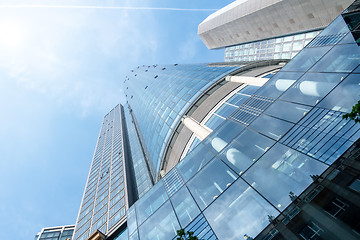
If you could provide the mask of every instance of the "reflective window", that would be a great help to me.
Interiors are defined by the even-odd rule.
[[[286,102],[279,100],[278,100],[269,107],[265,112],[267,114],[296,123],[299,119],[303,117],[311,108],[310,107],[298,104]]]
[[[358,44],[349,44],[345,45],[337,45],[326,54],[314,67],[309,70],[315,72],[350,72],[354,70],[360,63],[360,50]]]
[[[207,206],[214,200],[237,178],[236,174],[221,161],[217,157],[210,163],[190,181],[186,184],[194,197],[200,208],[203,209]]]
[[[217,114],[226,118],[237,109],[236,107],[225,103],[226,104],[224,104],[216,111],[216,115]]]
[[[326,47],[310,48],[306,48],[304,49],[298,54],[293,59],[293,60],[288,63],[283,67],[281,71],[306,71],[324,55],[330,48],[331,47]]]
[[[221,117],[216,115],[217,114],[213,114],[205,124],[205,125],[211,129],[214,129],[218,127],[225,119]],[[197,145],[196,143],[195,147]]]
[[[215,152],[220,152],[228,143],[244,129],[244,126],[229,120],[226,120],[217,130],[212,132],[203,142],[203,143],[211,149],[215,149],[217,151]]]
[[[360,192],[360,180],[358,179],[354,179],[349,186],[349,188],[351,188],[353,190],[357,192]]]
[[[284,210],[291,201],[289,195],[291,192],[296,195],[298,195],[308,186],[313,182],[311,175],[320,175],[327,167],[327,166],[301,153],[280,144],[276,144],[243,175],[245,180],[253,186],[264,196],[268,199],[281,210]]]
[[[204,214],[208,220],[209,224],[217,235],[219,239],[233,240],[244,239],[244,235],[254,238],[269,224],[268,216],[273,216],[275,217],[280,213],[266,201],[241,179],[238,179],[231,187],[204,211]]]
[[[360,98],[360,74],[351,74],[340,83],[334,90],[319,103],[319,106],[322,107],[338,111],[349,112],[351,111],[352,107]]]
[[[135,203],[137,219],[138,221],[138,225],[139,225],[144,221],[163,204],[168,198],[167,194],[165,191],[162,181],[159,181],[156,185],[151,188],[146,194]]]
[[[133,233],[134,234],[129,235],[129,240],[139,240],[138,232],[137,231]]]
[[[270,79],[256,94],[259,95],[273,98],[277,98],[279,96],[291,86],[302,74],[303,73],[289,72],[278,72],[275,76]]]
[[[239,93],[241,93],[251,95],[255,93],[259,88],[260,87],[256,86],[249,85],[239,91]]]
[[[172,196],[171,201],[174,207],[177,216],[181,226],[184,228],[186,226],[200,214],[200,211],[198,207],[187,189],[185,185],[182,189],[180,189],[177,193]]]
[[[127,211],[127,225],[129,233],[130,234],[131,234],[135,231],[137,227],[135,211],[134,205],[130,207]]]
[[[180,229],[180,227],[170,203],[168,200],[165,204],[140,226],[139,230],[140,240],[166,240],[173,239],[177,233],[176,231]]]
[[[318,36],[322,36],[329,35],[336,33],[345,33],[349,31],[349,29],[342,16],[341,15],[335,19],[328,27],[321,32]]]
[[[297,102],[314,106],[316,104],[327,94],[339,83],[345,78],[346,74],[314,73],[307,73],[302,77],[290,88],[279,98],[290,101]]]
[[[249,96],[240,94],[235,94],[234,96],[230,98],[227,102],[231,104],[233,104],[239,106],[244,102],[245,102],[246,98],[247,100]]]
[[[299,234],[303,239],[310,240],[314,240],[319,238],[323,232],[323,231],[316,223],[312,222],[310,222],[310,224],[305,227]]]
[[[126,229],[124,230],[116,236],[113,240],[128,240],[128,230]]]
[[[185,182],[186,182],[202,168],[215,156],[208,148],[201,143],[191,152],[179,163],[178,162],[177,168],[179,171]]]
[[[294,124],[275,118],[269,116],[263,114],[263,115],[259,116],[249,127],[268,136],[269,137],[278,140],[291,128]]]
[[[240,174],[243,172],[255,161],[271,147],[274,143],[276,142],[266,137],[247,129],[228,146],[223,150],[219,156],[224,161],[237,172]]]

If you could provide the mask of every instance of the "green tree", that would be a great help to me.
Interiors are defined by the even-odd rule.
[[[194,236],[194,232],[187,231],[186,234],[184,229],[181,229],[177,231],[177,240],[200,240],[196,237],[198,236]]]
[[[342,119],[350,119],[355,121],[355,123],[359,123],[360,121],[360,99],[357,104],[356,104],[352,107],[352,111],[349,113],[344,114],[342,117],[344,118]]]

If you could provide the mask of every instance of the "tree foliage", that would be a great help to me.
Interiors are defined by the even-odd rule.
[[[349,113],[347,113],[343,115],[343,119],[350,119],[355,121],[355,123],[359,123],[360,121],[360,99],[357,104],[356,104],[352,107],[352,111]]]
[[[190,231],[185,232],[185,230],[183,229],[181,229],[177,231],[177,240],[199,240],[195,235],[194,237],[194,232],[190,232]]]

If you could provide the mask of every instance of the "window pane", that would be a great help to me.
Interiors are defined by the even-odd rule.
[[[303,71],[305,72],[307,70],[323,56],[331,47],[326,47],[310,48],[306,48],[301,51],[294,59],[284,66],[282,70],[280,71]]]
[[[156,185],[151,188],[146,194],[135,203],[137,219],[138,221],[138,226],[142,223],[154,212],[168,199],[168,197],[165,191],[162,181],[159,181]]]
[[[359,179],[355,179],[349,186],[349,188],[353,189],[355,191],[360,192],[360,181]]]
[[[178,162],[177,168],[179,171],[185,182],[186,182],[202,168],[215,156],[208,148],[201,143],[190,153],[179,163]]]
[[[226,120],[217,130],[212,133],[203,141],[204,145],[208,146],[211,150],[216,150],[216,152],[220,152],[228,143],[244,129],[244,126],[229,120]]]
[[[127,225],[129,232],[129,234],[131,234],[136,230],[137,226],[135,213],[135,209],[134,205],[128,209],[127,214]]]
[[[227,102],[231,104],[233,104],[239,106],[244,102],[246,102],[244,101],[250,97],[245,95],[239,94],[235,94],[234,96],[230,98]]]
[[[256,86],[249,85],[239,91],[239,93],[251,95],[255,93],[259,88],[260,87]]]
[[[187,186],[185,186],[172,196],[171,201],[172,202],[177,216],[180,222],[180,224],[183,228],[187,226],[192,220],[200,214],[200,210],[198,208],[196,204],[186,187]]]
[[[180,227],[173,210],[171,206],[170,201],[167,201],[162,207],[151,216],[148,220],[144,222],[144,224],[140,226],[139,230],[140,238],[142,240],[167,240],[172,239],[177,235],[176,231],[181,229]]]
[[[207,206],[214,200],[237,178],[236,174],[221,161],[217,157],[210,163],[191,180],[186,184],[194,197],[200,208],[203,209]]]
[[[338,111],[349,112],[351,111],[352,107],[360,98],[360,74],[351,74],[346,78],[327,96],[322,100],[319,106],[322,107]]]
[[[284,210],[285,208],[291,201],[289,197],[290,191],[296,195],[301,194],[303,190],[313,182],[311,175],[320,175],[327,167],[327,166],[307,156],[280,144],[277,144],[272,148],[261,158],[243,175],[244,179],[257,189],[260,193],[268,199],[281,210]]]
[[[350,72],[354,70],[360,63],[360,50],[358,44],[349,44],[345,45],[338,45],[329,51],[330,52],[323,57],[310,71],[315,72]]]
[[[238,179],[230,188],[205,210],[204,214],[208,220],[210,225],[216,233],[219,239],[233,240],[244,239],[245,234],[254,238],[269,224],[268,215],[275,217],[280,213],[266,201],[241,179]]]
[[[324,73],[307,73],[302,77],[290,88],[279,98],[286,100],[310,105],[314,106],[316,104],[327,94],[339,83],[345,78],[346,74]]]
[[[251,128],[266,135],[271,138],[278,140],[291,128],[294,124],[281,120],[265,115],[260,115],[249,127]]]
[[[291,86],[302,74],[303,73],[285,72],[279,72],[274,76],[255,94],[258,95],[274,98],[276,98],[279,96]]]
[[[238,136],[230,145],[223,150],[219,157],[232,167],[237,172],[240,174],[246,170],[246,169],[272,146],[276,142],[250,130],[246,130]]]
[[[285,102],[280,100],[278,100],[269,107],[265,112],[266,113],[273,116],[290,121],[294,123],[295,123],[301,118],[311,109],[310,107],[298,104]]]
[[[128,230],[126,229],[123,231],[114,238],[113,240],[128,240]]]
[[[225,103],[216,111],[216,115],[217,114],[225,118],[226,118],[237,109],[237,108],[231,105]]]
[[[222,118],[214,114],[215,115],[212,115],[209,119],[205,124],[205,125],[211,129],[214,129],[218,127],[225,119]]]

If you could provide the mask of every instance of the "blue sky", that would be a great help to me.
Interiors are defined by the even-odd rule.
[[[0,7],[0,151],[0,239],[30,240],[41,228],[75,223],[102,117],[113,107],[124,100],[121,83],[128,72],[134,67],[144,64],[190,63],[223,61],[223,50],[213,51],[208,50],[197,36],[197,25],[214,11],[178,11],[146,9],[138,10],[102,8],[85,8],[53,7],[57,6],[144,7],[199,9],[219,9],[232,1],[198,0],[194,1],[176,0],[140,0],[122,1],[118,0],[76,1],[38,1],[0,0]],[[22,6],[12,7],[18,4]]]

